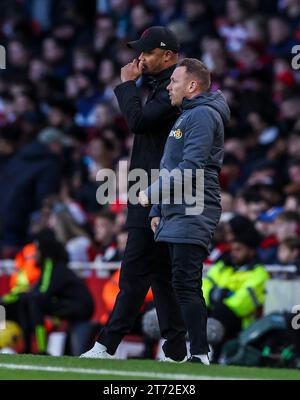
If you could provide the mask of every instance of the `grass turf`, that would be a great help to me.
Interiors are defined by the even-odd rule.
[[[10,380],[29,379],[71,379],[80,380],[101,379],[106,380],[127,379],[171,379],[174,373],[174,379],[190,379],[195,379],[195,377],[206,379],[273,379],[275,380],[286,379],[300,380],[300,371],[296,370],[283,369],[252,368],[212,365],[208,367],[190,363],[180,364],[164,363],[148,360],[104,360],[82,359],[75,357],[53,357],[29,355],[0,355],[0,379]],[[13,364],[16,366],[8,369],[3,366]],[[34,368],[37,370],[26,370],[17,368]],[[72,371],[65,371],[65,369],[72,369]],[[60,367],[60,371],[54,370]],[[42,370],[47,368],[51,370]]]

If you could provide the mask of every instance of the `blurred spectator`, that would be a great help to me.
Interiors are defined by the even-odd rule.
[[[266,202],[268,207],[275,207],[283,203],[283,198],[282,189],[278,183],[275,183],[275,176],[279,177],[280,175],[279,173],[275,172],[272,173],[273,177],[267,176],[263,176],[268,173],[265,171],[256,174],[256,177],[259,177],[258,183],[251,185],[248,189],[254,192],[256,191],[259,196]]]
[[[281,2],[280,6],[282,11],[284,11],[284,12],[289,19],[289,21],[291,21],[295,23],[295,27],[296,29],[299,25],[300,9],[300,5],[298,1],[296,0],[286,0],[282,2]]]
[[[44,320],[46,316],[50,316],[67,320],[71,325],[80,322],[87,321],[91,318],[94,307],[92,297],[85,285],[66,265],[68,259],[63,246],[55,239],[54,234],[50,231],[43,231],[36,237],[36,243],[38,250],[38,257],[37,264],[41,271],[41,275],[39,280],[35,286],[28,292],[23,294],[20,300],[23,313],[21,326],[24,333],[26,347],[25,352],[31,352],[31,334],[34,333],[36,338],[38,353],[45,354],[47,347],[47,338]]]
[[[68,254],[69,261],[85,262],[89,262],[89,250],[92,244],[92,242],[88,234],[73,218],[66,205],[58,203],[55,204],[53,209],[52,214],[49,219],[49,226],[55,234],[56,238],[59,242],[63,244]]]
[[[0,175],[1,173],[1,169],[6,166],[6,165],[12,157],[16,151],[17,150],[18,140],[20,136],[20,133],[17,127],[13,125],[6,125],[0,129]]]
[[[118,65],[116,61],[109,58],[105,58],[100,61],[98,71],[98,78],[99,82],[102,87],[103,96],[105,101],[109,101],[116,106],[115,96],[114,98],[113,89],[116,85],[120,83],[118,71]]]
[[[92,111],[91,120],[95,128],[101,131],[102,129],[113,126],[114,120],[114,114],[113,110],[109,104],[105,103],[97,103],[93,109]]]
[[[224,25],[219,28],[219,32],[221,36],[225,39],[227,48],[231,52],[237,52],[242,49],[246,41],[249,37],[249,34],[245,28],[244,23],[250,12],[248,2],[243,0],[228,0],[226,3],[226,21]]]
[[[122,261],[127,241],[128,235],[128,231],[124,228],[118,232],[116,237],[117,245],[117,251],[115,257],[114,255],[114,259],[118,261]]]
[[[61,79],[65,79],[70,72],[70,64],[68,60],[67,61],[67,56],[66,49],[63,43],[54,37],[50,36],[44,40],[42,45],[43,51],[43,57],[46,62],[51,68],[53,74],[57,77]]]
[[[296,157],[291,159],[288,165],[288,173],[290,180],[290,184],[286,185],[284,189],[287,194],[292,194],[295,192],[299,191],[300,187],[300,159],[297,155]]]
[[[297,238],[287,238],[282,241],[278,249],[278,259],[281,264],[286,265],[295,265],[297,268],[298,275],[300,271],[300,241],[299,237],[295,237]],[[289,275],[289,274],[283,272],[283,273],[278,276],[282,278],[290,276]]]
[[[130,20],[132,28],[131,29],[129,33],[130,37],[130,38],[135,39],[136,37],[140,37],[143,32],[152,25],[154,25],[154,14],[152,8],[146,5],[147,4],[140,3],[132,7],[130,16]],[[163,0],[166,1],[174,1],[172,0]]]
[[[122,231],[125,226],[126,222],[127,214],[127,208],[128,207],[124,208],[120,211],[117,213],[115,221],[115,230],[116,234],[117,234]]]
[[[95,242],[94,247],[90,249],[90,258],[93,260],[109,261],[113,260],[116,255],[117,251],[117,246],[115,238],[115,233],[114,226],[115,216],[111,212],[104,211],[97,215],[94,221],[94,234]]]
[[[263,238],[260,248],[258,249],[258,253],[261,261],[266,264],[274,264],[279,261],[277,260],[278,239],[276,233],[275,221],[282,211],[282,207],[274,207],[259,215],[255,225],[256,228]]]
[[[114,160],[114,144],[110,140],[100,137],[96,137],[90,141],[88,149],[88,154],[85,158],[85,162],[87,166],[89,172],[90,180],[95,181],[98,172],[105,168],[113,168]]]
[[[281,243],[284,239],[297,237],[299,234],[299,229],[300,217],[298,213],[293,211],[283,211],[282,213],[277,216],[275,223],[275,233],[279,243]]]
[[[257,138],[258,144],[263,148],[270,145],[278,138],[279,132],[279,128],[273,125],[273,117],[262,112],[252,112],[248,115],[247,119],[252,129],[252,131]]]
[[[225,47],[223,40],[216,36],[205,36],[201,42],[202,58],[205,63],[212,72],[214,79],[212,85],[219,87],[224,78],[227,74],[229,66],[230,61],[227,53]],[[229,101],[230,104],[230,98]]]
[[[280,105],[281,121],[280,125],[286,134],[287,133],[291,130],[297,129],[296,125],[298,118],[299,120],[300,104],[300,95],[298,94],[292,94],[286,98],[285,97]],[[296,86],[295,89],[297,88]]]
[[[231,153],[225,153],[223,163],[221,174],[221,185],[222,189],[229,191],[231,193],[235,194],[236,191],[240,185],[238,183],[241,176],[241,167],[242,167],[241,163],[235,155]]]
[[[156,16],[157,20],[157,24],[160,25],[165,26],[174,20],[179,18],[182,16],[181,15],[177,0],[157,0],[157,1],[155,5],[157,8],[157,12]]]
[[[288,155],[292,158],[296,158],[300,153],[300,131],[295,131],[291,132],[288,138],[288,142],[287,147]]]
[[[50,70],[46,62],[41,58],[37,57],[30,59],[29,67],[28,76],[31,82],[36,83],[37,83],[50,73]]]
[[[283,16],[278,15],[270,18],[268,25],[270,45],[269,48],[269,53],[276,57],[291,57],[291,51],[292,47],[298,43],[297,40],[293,39],[292,35],[292,31],[289,20]]]
[[[115,21],[116,21],[115,31],[118,37],[121,38],[127,37],[126,36],[130,27],[130,13],[131,5],[129,1],[130,0],[111,0],[109,6],[108,4],[109,14],[113,19]]]
[[[29,49],[25,42],[20,39],[15,38],[8,42],[8,46],[7,53],[9,69],[9,75],[16,77],[20,77],[27,72],[28,65],[30,56]]]
[[[210,268],[206,276],[203,280],[203,291],[206,303],[208,307],[209,317],[220,322],[223,333],[215,344],[219,346],[226,340],[237,336],[240,330],[246,327],[258,317],[259,317],[260,309],[264,302],[265,292],[265,282],[268,280],[269,276],[264,267],[257,258],[256,250],[260,242],[258,234],[252,226],[248,225],[247,229],[243,229],[232,241],[230,255],[230,261],[220,261]],[[218,353],[218,347],[214,350],[214,357],[217,361]]]
[[[96,54],[100,57],[114,57],[115,47],[117,43],[117,34],[115,29],[115,25],[114,18],[107,14],[102,14],[96,19],[94,37],[94,47]]]
[[[60,129],[67,133],[67,130],[72,126],[74,117],[76,110],[70,101],[66,99],[54,99],[48,103],[49,109],[47,115],[48,122],[50,126]]]
[[[253,17],[249,18],[245,21],[245,26],[249,36],[249,40],[253,43],[256,43],[265,44],[267,40],[266,18],[262,15],[254,15]]]
[[[250,226],[252,227],[252,233],[253,231],[253,225],[251,221],[248,217],[242,215],[236,214],[225,223],[224,228],[224,239],[227,243],[231,243],[236,239]]]
[[[208,1],[202,0],[186,0],[183,5],[183,12],[187,22],[188,28],[191,33],[191,37],[190,42],[195,43],[207,36],[211,35],[215,33],[215,29],[213,21],[213,13]],[[194,48],[190,50],[195,50]]]
[[[1,197],[0,203],[1,227],[1,234],[2,244],[11,248],[20,246],[25,242],[30,214],[41,207],[43,199],[50,194],[58,192],[61,175],[60,168],[60,157],[62,153],[64,145],[68,143],[64,134],[53,128],[49,128],[40,132],[38,140],[28,144],[18,152],[2,170],[0,176],[0,184],[6,195]]]
[[[298,213],[300,216],[300,193],[298,192],[295,193],[287,196],[284,205],[284,209],[287,211],[294,211]]]
[[[237,138],[228,138],[225,143],[225,150],[226,152],[234,155],[241,163],[245,163],[246,161],[246,149],[245,145],[241,139]]]
[[[87,71],[95,71],[96,67],[96,62],[93,50],[86,47],[79,47],[74,49],[73,54],[73,63],[72,67],[74,72]]]
[[[230,193],[226,192],[222,191],[224,192],[221,192],[221,199],[222,213],[229,213],[233,211],[233,197]]]
[[[75,75],[78,89],[78,95],[76,104],[77,110],[76,118],[75,119],[78,125],[83,126],[88,126],[92,124],[90,120],[93,109],[95,104],[103,100],[103,95],[100,91],[94,84],[95,78],[94,73],[90,71],[85,70],[79,72]]]
[[[9,285],[9,292],[0,298],[0,303],[6,307],[6,319],[19,322],[21,317],[19,313],[19,302],[21,293],[25,293],[37,282],[40,277],[40,270],[37,265],[37,246],[33,243],[29,243],[23,247],[23,249],[15,256],[15,263],[16,271],[11,275]]]
[[[53,28],[52,31],[53,36],[58,39],[62,41],[66,46],[75,44],[73,43],[79,28],[78,23],[72,18],[65,18],[61,17],[57,22]]]
[[[268,209],[268,205],[265,199],[254,190],[250,188],[236,196],[235,200],[235,212],[249,218],[251,221],[255,221],[260,214]]]

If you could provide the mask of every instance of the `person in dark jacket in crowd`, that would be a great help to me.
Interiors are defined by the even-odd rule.
[[[162,337],[166,339],[163,348],[165,355],[165,360],[181,361],[186,359],[185,326],[171,283],[171,267],[167,246],[161,243],[155,243],[148,218],[150,209],[145,209],[138,204],[134,205],[128,203],[128,216],[127,221],[128,239],[122,264],[119,284],[120,290],[108,323],[102,330],[94,347],[81,356],[91,358],[110,358],[115,352],[123,337],[130,332],[150,286],[154,295]],[[151,169],[158,169],[164,146],[170,129],[179,115],[179,111],[177,107],[172,106],[166,89],[178,60],[179,45],[175,36],[169,29],[162,27],[151,27],[144,32],[139,40],[127,44],[140,53],[139,58],[121,69],[121,75],[122,83],[116,87],[115,92],[120,108],[126,120],[130,130],[135,134],[131,160],[130,171],[137,168],[142,169],[151,177]],[[143,107],[136,81],[142,75],[149,75],[152,79],[152,89],[145,105]]]
[[[50,316],[66,320],[71,324],[87,321],[91,318],[94,310],[94,305],[92,297],[84,283],[72,270],[67,267],[68,256],[62,244],[56,240],[53,232],[47,229],[41,232],[37,237],[35,241],[38,251],[38,265],[41,270],[41,274],[40,278],[34,287],[28,293],[23,293],[20,297],[21,306],[23,311],[21,320],[19,321],[24,333],[25,345],[25,352],[31,352],[31,336],[34,332],[37,342],[37,349],[39,353],[45,353],[47,346],[47,337],[44,322],[45,316]]]
[[[170,190],[165,190],[165,183],[162,175],[146,190],[140,192],[139,199],[142,206],[147,206],[150,199],[158,198],[160,202],[154,205],[150,213],[152,227],[155,232],[155,240],[168,243],[172,261],[173,286],[178,299],[189,335],[191,355],[190,361],[209,364],[209,360],[207,355],[209,351],[206,334],[207,312],[201,287],[202,283],[202,264],[209,252],[209,247],[221,214],[220,191],[218,176],[222,165],[224,150],[224,123],[228,122],[230,113],[226,100],[221,92],[209,92],[210,82],[210,74],[206,66],[201,62],[195,59],[184,59],[177,66],[171,77],[171,82],[168,87],[172,105],[181,106],[183,111],[181,115],[174,125],[169,135],[160,165],[161,170],[179,173],[169,180]],[[176,193],[183,188],[184,201],[179,202]],[[191,176],[190,185],[185,179]],[[193,196],[195,200],[193,205],[191,201]],[[202,170],[204,182],[200,174]],[[169,201],[167,197],[171,194]]]
[[[46,128],[38,135],[38,140],[30,143],[25,146],[10,160],[6,167],[2,169],[0,176],[0,186],[3,194],[0,198],[0,221],[1,237],[0,242],[5,256],[14,256],[13,249],[18,251],[25,241],[29,222],[30,214],[41,207],[43,200],[49,195],[57,192],[59,188],[61,172],[59,157],[63,151],[63,147],[66,143],[67,139],[62,132],[54,128]],[[9,255],[9,249],[13,250]]]

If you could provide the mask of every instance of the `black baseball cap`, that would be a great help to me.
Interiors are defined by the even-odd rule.
[[[176,53],[179,51],[179,43],[174,33],[169,29],[165,27],[159,26],[154,26],[145,30],[142,34],[139,40],[128,42],[127,46],[136,50],[140,52],[146,51],[150,51],[156,48],[160,48],[166,50],[170,50]]]

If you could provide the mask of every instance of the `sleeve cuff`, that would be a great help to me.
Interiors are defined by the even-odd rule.
[[[149,215],[149,219],[151,219],[155,217],[161,217],[161,209],[159,204],[155,205],[153,205],[150,211]]]
[[[130,89],[132,89],[136,90],[136,84],[134,80],[130,80],[130,81],[123,82],[116,86],[114,90],[114,92],[116,96],[121,95],[125,92],[126,92]]]

